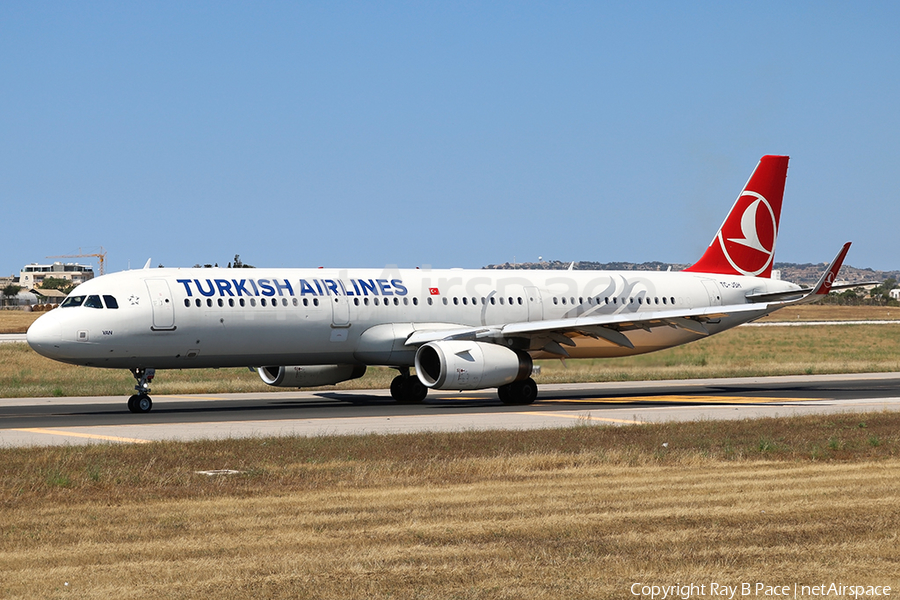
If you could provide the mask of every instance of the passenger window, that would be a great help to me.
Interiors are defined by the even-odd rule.
[[[399,304],[399,298],[395,297],[394,296],[393,302],[395,306],[398,306]]]
[[[417,297],[413,297],[412,301],[413,303],[413,305],[417,306],[418,304],[418,299]]]
[[[208,307],[212,307],[212,299],[210,298],[209,297],[206,301],[206,303]]]
[[[217,301],[217,303],[219,307],[223,307],[224,305],[224,300],[221,298],[220,297]]]
[[[103,299],[107,308],[110,309],[118,309],[119,307],[115,297],[108,295],[103,295]]]
[[[235,305],[234,299],[233,298],[229,298],[228,303],[229,303],[229,307],[234,307]]]
[[[256,305],[256,300],[255,298],[251,298],[250,301],[250,305],[251,307],[255,307]]]
[[[85,307],[102,309],[103,307],[100,296],[96,295],[88,296],[84,304]]]
[[[662,301],[664,305],[667,304],[667,300],[664,296],[662,299]]]
[[[298,305],[298,300],[295,296],[293,299],[292,297],[292,303],[294,307],[297,307]],[[358,303],[358,299],[356,299],[357,301],[357,305]]]
[[[185,308],[186,307],[190,307],[190,300],[186,298],[184,301]]]
[[[198,299],[195,299],[195,303],[196,307],[200,307],[201,305],[201,301],[198,297]]]
[[[265,298],[261,298],[260,301],[261,306],[265,307],[267,304],[267,302]]]
[[[68,296],[64,301],[61,306],[61,308],[74,307],[80,306],[84,303],[86,296]]]
[[[359,306],[359,298],[354,298],[354,304],[357,306]]]
[[[430,307],[433,303],[433,301],[431,297],[428,297],[427,299],[427,303]]]
[[[314,298],[313,301],[314,306],[319,306],[319,300],[318,298]]]
[[[246,303],[245,299],[244,298],[240,298],[239,303],[241,307],[245,307]]]

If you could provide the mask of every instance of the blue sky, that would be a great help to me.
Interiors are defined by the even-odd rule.
[[[536,259],[693,262],[700,256],[761,155],[788,154],[791,158],[776,261],[828,262],[846,240],[854,241],[847,263],[877,269],[899,269],[897,225],[900,217],[896,178],[900,157],[900,7],[895,3],[780,2],[462,3],[7,2],[0,4],[0,198],[5,222],[0,272],[4,276],[51,255],[107,250],[107,270],[141,267],[147,259],[169,267],[228,261],[236,254],[255,266],[462,267]]]

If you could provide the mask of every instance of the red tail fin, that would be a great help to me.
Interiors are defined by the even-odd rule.
[[[699,261],[685,270],[693,272],[764,277],[771,277],[771,273],[778,230],[789,157],[785,156],[763,156],[718,232]]]

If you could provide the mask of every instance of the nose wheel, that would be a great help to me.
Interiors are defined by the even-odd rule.
[[[152,408],[152,401],[149,395],[150,389],[150,384],[155,374],[155,369],[151,368],[130,369],[137,382],[135,389],[138,393],[130,397],[127,403],[129,411],[133,413],[148,413]]]

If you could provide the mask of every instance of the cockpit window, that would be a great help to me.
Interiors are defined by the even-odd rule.
[[[103,295],[103,299],[108,309],[115,309],[119,308],[117,301],[114,296],[108,295]]]
[[[87,297],[87,299],[84,304],[85,307],[94,308],[98,308],[102,309],[103,305],[101,301],[100,296],[96,295],[92,295]]]
[[[75,307],[81,306],[84,303],[86,296],[70,296],[65,299],[60,308]]]

